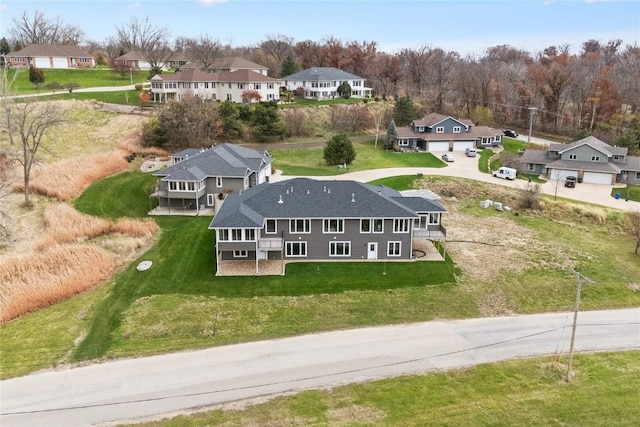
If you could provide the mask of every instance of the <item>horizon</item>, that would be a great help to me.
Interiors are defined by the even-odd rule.
[[[547,47],[569,45],[571,53],[578,53],[584,42],[593,39],[603,44],[615,39],[623,40],[622,47],[640,44],[640,2],[636,1],[494,1],[488,0],[443,2],[426,0],[416,1],[310,1],[206,0],[72,1],[28,1],[3,0],[0,4],[0,37],[11,38],[9,32],[14,23],[25,11],[29,16],[40,10],[48,20],[60,19],[65,23],[79,26],[85,33],[84,41],[104,42],[115,34],[117,26],[128,23],[132,18],[149,18],[153,24],[170,30],[170,43],[177,37],[196,37],[206,34],[234,47],[254,46],[272,35],[280,34],[293,38],[295,42],[310,40],[317,42],[331,36],[343,41],[374,41],[381,52],[394,53],[404,48],[414,48],[424,45],[466,55],[480,55],[493,46],[506,45],[535,54]],[[93,24],[95,14],[99,16],[104,25]],[[400,24],[387,25],[383,22],[389,19]]]

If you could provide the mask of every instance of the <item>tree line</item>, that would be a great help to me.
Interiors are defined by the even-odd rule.
[[[155,24],[148,18],[135,18],[114,28],[114,35],[103,41],[87,41],[81,28],[57,18],[51,20],[38,11],[31,15],[25,12],[9,30],[10,40],[1,38],[0,47],[3,51],[31,43],[65,43],[82,44],[100,63],[107,64],[114,58],[131,50],[143,51],[152,67],[159,66],[176,53],[183,53],[206,68],[221,56],[240,56],[266,67],[270,76],[278,78],[312,66],[335,67],[365,78],[377,97],[385,99],[403,97],[411,99],[420,110],[470,118],[481,124],[528,128],[531,120],[536,131],[576,138],[589,133],[634,148],[640,147],[640,46],[624,44],[622,40],[601,41],[593,39],[585,41],[578,53],[571,53],[567,45],[550,46],[538,52],[532,53],[507,45],[492,46],[480,54],[463,56],[456,52],[425,44],[392,52],[381,52],[376,41],[342,40],[334,36],[328,36],[319,41],[307,40],[297,41],[285,34],[268,34],[256,45],[232,46],[207,33],[195,38],[181,36],[173,37],[168,27]]]

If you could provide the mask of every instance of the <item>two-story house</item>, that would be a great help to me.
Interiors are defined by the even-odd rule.
[[[88,52],[76,45],[48,44],[29,44],[21,50],[9,53],[5,57],[10,67],[27,67],[34,66],[41,69],[61,69],[84,68],[91,68],[96,66],[95,59]]]
[[[187,149],[171,155],[172,164],[168,167],[153,174],[159,178],[157,185],[150,197],[157,197],[159,201],[158,207],[152,214],[163,213],[174,214],[178,213],[193,214],[205,209],[211,209],[215,211],[222,203],[227,194],[236,191],[241,191],[268,181],[271,174],[271,164],[273,159],[267,151],[258,151],[233,144],[225,143],[206,149]]]
[[[396,147],[402,151],[426,151],[431,152],[454,151],[464,151],[468,148],[484,148],[502,145],[502,131],[485,126],[474,126],[469,119],[457,119],[437,113],[432,113],[421,119],[415,120],[407,127],[397,127]]]
[[[341,70],[333,67],[312,67],[282,78],[282,80],[288,91],[295,92],[299,88],[303,88],[304,92],[304,97],[308,99],[330,99],[339,97],[337,92],[338,88],[342,83],[347,82],[351,88],[351,97],[358,98],[363,98],[371,96],[372,89],[365,86],[365,79],[356,75]]]
[[[151,82],[151,98],[153,102],[163,103],[173,100],[179,100],[187,96],[196,96],[205,100],[214,101],[249,102],[257,99],[248,99],[243,95],[248,91],[256,91],[261,97],[261,101],[279,101],[279,81],[260,73],[249,70],[240,70],[227,72],[213,73],[205,72],[191,69],[170,74],[163,74],[152,77]]]
[[[281,262],[283,275],[285,261],[321,260],[325,261],[412,260],[414,242],[418,240],[443,241],[447,235],[440,218],[446,210],[431,192],[404,195],[390,188],[351,181],[325,181],[302,178],[297,178],[276,183],[268,183],[230,194],[208,227],[216,231],[217,275],[221,274],[222,263],[229,261],[255,261],[255,274],[260,274],[260,260],[277,260]]]
[[[525,150],[521,159],[521,169],[523,173],[536,174],[542,175],[552,180],[563,180],[570,176],[576,177],[579,182],[610,185],[620,182],[627,182],[631,184],[640,184],[640,156],[627,156],[628,148],[612,146],[592,136],[590,136],[569,144],[551,144],[547,150]]]

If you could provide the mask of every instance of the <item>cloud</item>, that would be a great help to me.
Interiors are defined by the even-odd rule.
[[[9,7],[5,4],[0,4],[0,11],[4,11],[9,10]]]
[[[137,9],[141,7],[142,5],[140,1],[133,3],[126,6],[128,10],[129,9]]]
[[[207,7],[211,6],[214,4],[225,3],[229,0],[199,0],[196,2],[202,6]]]

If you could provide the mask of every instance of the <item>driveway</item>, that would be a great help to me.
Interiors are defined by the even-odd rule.
[[[401,375],[464,367],[515,358],[568,353],[573,313],[549,313],[521,316],[424,322],[416,324],[378,327],[316,334],[111,362],[78,368],[44,372],[0,382],[0,423],[3,427],[20,426],[79,426],[122,422],[134,419],[153,417],[259,399],[315,388],[331,387]],[[575,348],[578,352],[630,349],[640,349],[640,308],[584,312],[579,313]]]
[[[478,170],[478,158],[470,158],[461,153],[455,152],[455,162],[449,163],[443,168],[422,168],[418,167],[406,168],[386,168],[352,172],[331,176],[312,176],[306,177],[321,180],[352,180],[362,182],[367,182],[378,179],[402,175],[414,175],[420,173],[426,175],[460,177],[515,188],[525,189],[527,181],[517,179],[512,181],[496,178],[489,174],[483,173]],[[613,186],[581,183],[577,184],[575,188],[564,188],[564,181],[548,181],[541,185],[541,192],[545,194],[579,201],[627,211],[640,211],[640,202],[625,201],[623,197],[616,199],[610,196]],[[270,179],[271,183],[293,178],[295,176],[282,175],[279,170]],[[439,158],[445,152],[434,152],[433,155]]]

